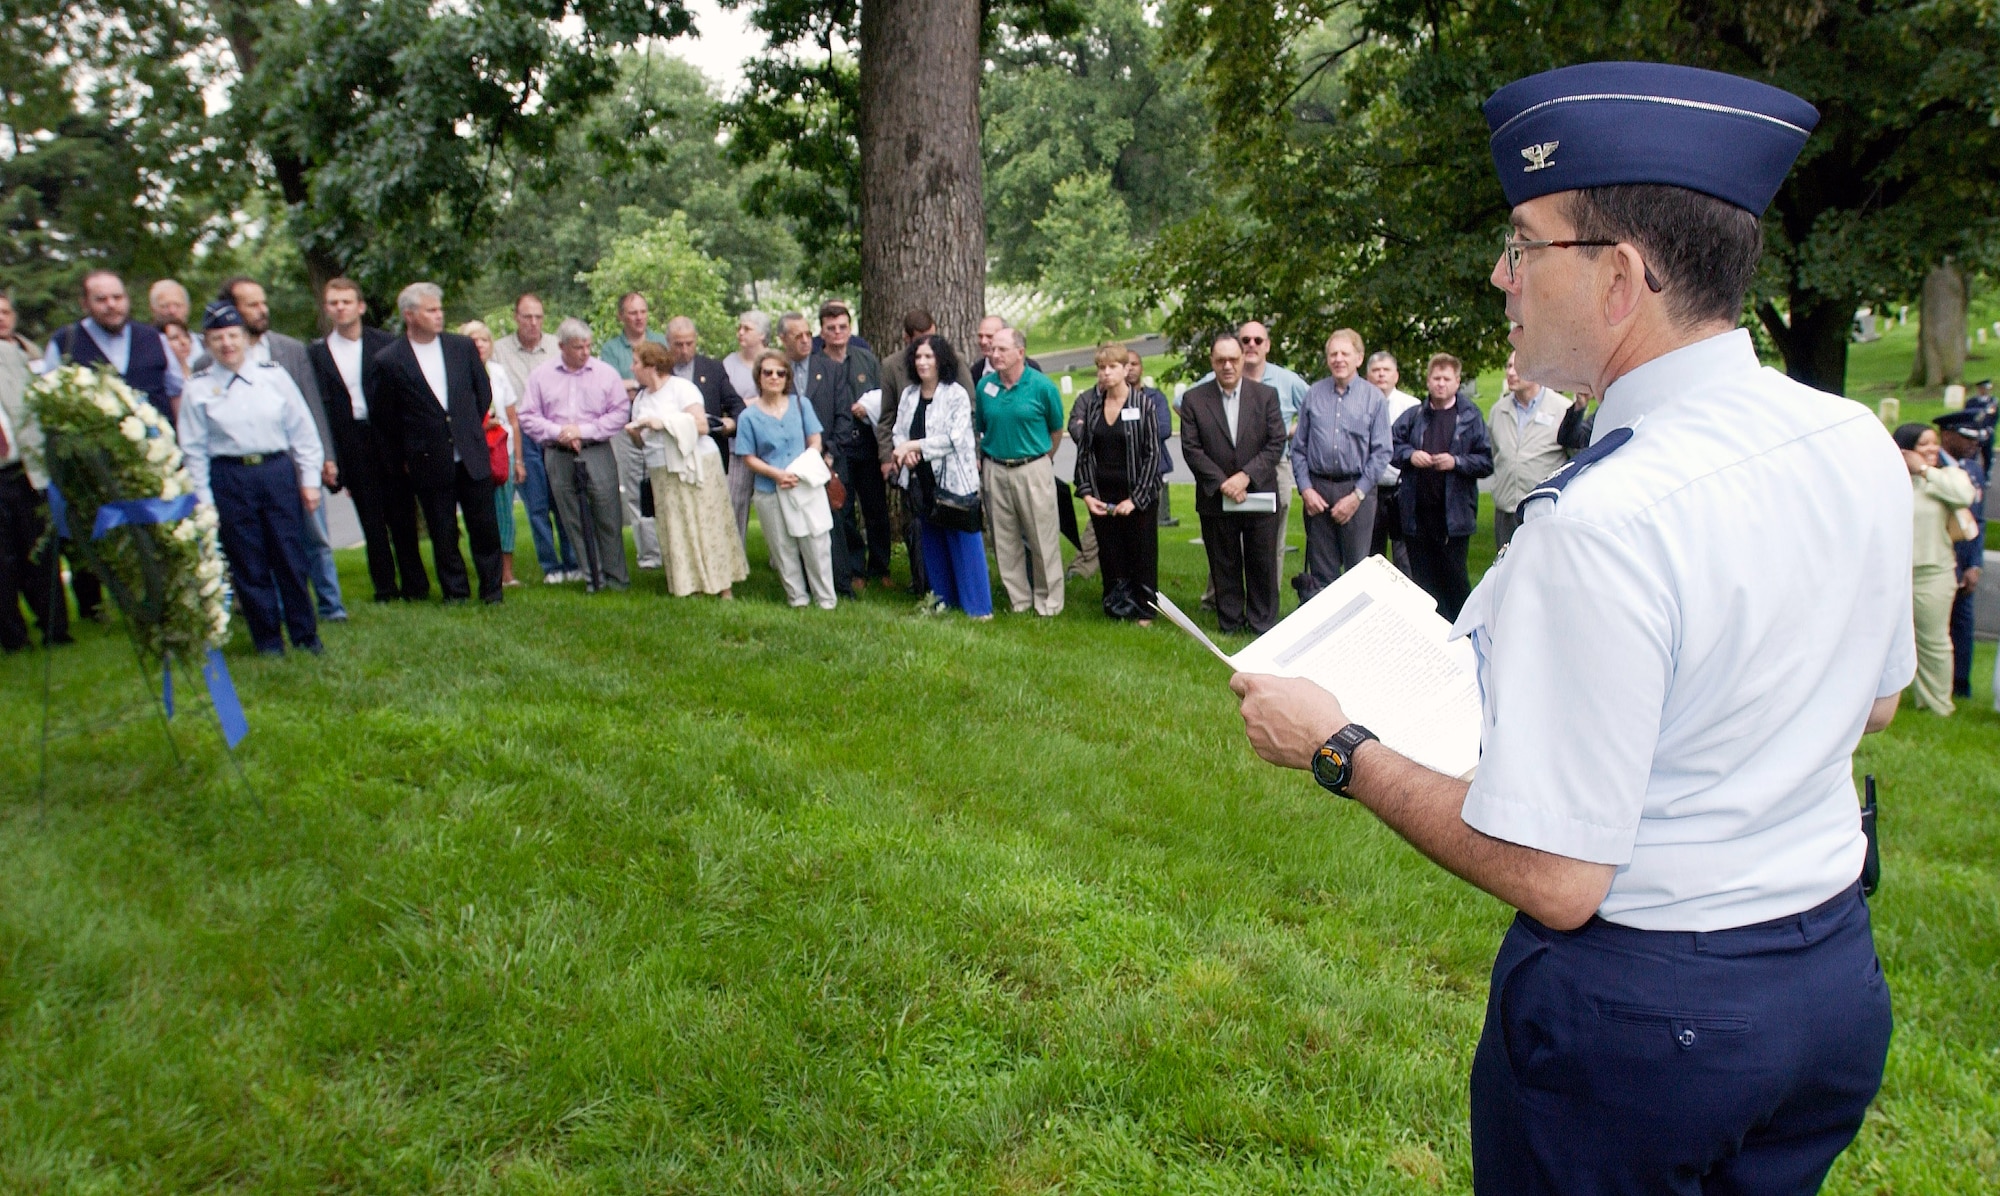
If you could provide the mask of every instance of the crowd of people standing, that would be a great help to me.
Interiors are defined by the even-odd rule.
[[[970,361],[918,309],[905,314],[902,345],[882,356],[855,332],[847,305],[738,318],[735,351],[719,361],[700,352],[695,322],[677,315],[655,332],[645,295],[623,295],[609,337],[571,317],[549,332],[539,296],[519,295],[504,336],[477,320],[446,332],[442,290],[417,282],[398,295],[401,335],[370,325],[360,286],[334,278],[319,296],[327,335],[307,345],[272,329],[265,288],[249,277],[230,278],[197,320],[181,284],[163,279],[147,295],[154,324],[134,322],[121,278],[96,270],[82,284],[84,316],[38,349],[14,335],[12,304],[0,296],[0,646],[26,646],[22,599],[50,642],[68,641],[67,603],[46,603],[53,555],[37,555],[45,478],[21,468],[35,434],[21,398],[30,376],[64,362],[109,366],[174,422],[201,498],[216,505],[239,607],[259,652],[321,651],[317,624],[347,618],[328,534],[323,489],[343,488],[355,503],[375,602],[426,600],[433,586],[419,543],[428,527],[437,586],[445,600],[497,603],[513,585],[517,498],[543,583],[627,588],[626,527],[641,571],[660,570],[669,593],[729,598],[746,577],[752,512],[789,605],[829,608],[889,579],[893,545],[905,545],[912,585],[930,609],[990,620],[997,590],[1015,614],[1061,615],[1067,580],[1101,572],[1104,614],[1145,624],[1152,620],[1177,429],[1210,573],[1203,600],[1225,632],[1263,633],[1278,621],[1290,505],[1300,503],[1305,555],[1291,584],[1305,602],[1369,555],[1386,555],[1456,619],[1468,595],[1481,480],[1491,478],[1495,548],[1506,550],[1529,492],[1591,442],[1591,408],[1507,369],[1505,391],[1483,416],[1455,356],[1438,352],[1425,361],[1421,398],[1402,390],[1400,362],[1343,327],[1324,340],[1324,375],[1314,382],[1270,360],[1270,329],[1254,320],[1211,339],[1208,372],[1174,402],[1144,380],[1139,355],[1121,343],[1094,352],[1095,381],[1069,405],[1004,318],[983,319]],[[1917,704],[1944,714],[1970,690],[1971,635],[1993,410],[1975,408],[1897,431],[1916,489],[1915,613],[1920,651]],[[108,617],[89,569],[69,569],[82,616]],[[1053,458],[1065,432],[1075,445],[1074,480],[1058,480]],[[1078,547],[1065,569],[1061,539]]]

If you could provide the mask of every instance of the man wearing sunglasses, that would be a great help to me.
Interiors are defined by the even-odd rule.
[[[1311,681],[1237,676],[1251,743],[1270,762],[1312,768],[1323,786],[1360,802],[1434,861],[1520,911],[1499,950],[1471,1080],[1472,1152],[1476,1192],[1813,1192],[1857,1130],[1882,1078],[1892,1019],[1860,880],[1866,849],[1851,761],[1861,735],[1886,726],[1915,670],[1911,607],[1911,491],[1902,458],[1871,411],[1764,369],[1739,318],[1763,242],[1759,221],[1819,118],[1803,100],[1758,82],[1684,67],[1624,62],[1562,67],[1503,87],[1484,106],[1512,228],[1494,268],[1522,373],[1556,389],[1601,396],[1591,446],[1523,500],[1521,529],[1469,599],[1454,631],[1472,639],[1483,696],[1482,758],[1471,782],[1431,773],[1380,744]]]
[[[1242,349],[1242,378],[1270,386],[1276,391],[1285,435],[1285,446],[1277,470],[1277,529],[1271,564],[1275,587],[1282,591],[1284,559],[1289,549],[1288,532],[1291,495],[1296,488],[1293,476],[1290,439],[1296,427],[1299,411],[1309,387],[1304,378],[1285,367],[1269,360],[1272,344],[1270,329],[1261,321],[1249,320],[1238,326],[1236,338]],[[1212,577],[1200,601],[1204,608],[1214,609],[1214,582]],[[1212,371],[1195,381],[1197,386],[1215,379]]]

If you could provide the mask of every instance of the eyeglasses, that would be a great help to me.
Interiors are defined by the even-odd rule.
[[[765,368],[760,371],[761,375],[767,377],[785,378],[789,376],[790,371],[781,367],[775,368]]]
[[[1520,239],[1508,234],[1503,237],[1503,249],[1502,258],[1506,265],[1509,284],[1516,283],[1519,265],[1526,251],[1545,248],[1615,247],[1620,242],[1608,240],[1542,240]],[[1649,267],[1642,262],[1646,284],[1653,293],[1661,293],[1664,287]]]
[[[1263,345],[1268,343],[1267,338],[1254,336],[1241,336],[1237,338],[1240,343],[1251,345]]]

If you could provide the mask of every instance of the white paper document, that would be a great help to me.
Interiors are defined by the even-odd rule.
[[[1243,501],[1239,502],[1224,497],[1221,504],[1222,514],[1274,514],[1277,509],[1277,497],[1275,493],[1268,492],[1248,493]]]
[[[1469,778],[1478,766],[1482,710],[1474,654],[1468,640],[1448,640],[1450,625],[1436,612],[1434,600],[1381,556],[1370,556],[1234,657],[1225,653],[1164,595],[1158,597],[1159,611],[1237,671],[1308,678],[1337,697],[1348,717],[1372,730],[1385,745],[1427,767],[1453,777]]]

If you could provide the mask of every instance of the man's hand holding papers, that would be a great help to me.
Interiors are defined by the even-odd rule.
[[[1308,769],[1317,749],[1350,721],[1335,696],[1308,678],[1241,672],[1232,675],[1229,686],[1241,700],[1241,712],[1252,747],[1265,762],[1287,768]]]
[[[1248,738],[1260,758],[1282,767],[1308,769],[1317,749],[1352,719],[1381,736],[1356,748],[1354,778],[1345,792],[1442,867],[1552,927],[1567,930],[1583,924],[1602,902],[1613,873],[1612,866],[1575,860],[1489,837],[1466,824],[1461,814],[1480,746],[1480,697],[1471,650],[1463,640],[1453,640],[1430,599],[1380,557],[1372,557],[1343,576],[1257,641],[1233,656],[1224,652],[1163,594],[1159,609],[1234,671],[1230,687],[1239,696]]]

